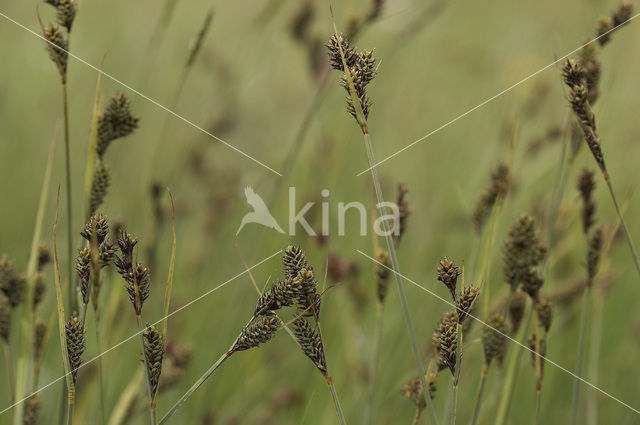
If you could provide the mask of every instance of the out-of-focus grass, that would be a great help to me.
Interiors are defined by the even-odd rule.
[[[265,198],[279,177],[261,168],[131,93],[133,108],[141,118],[139,132],[115,144],[108,154],[114,179],[103,210],[112,219],[123,219],[144,247],[151,211],[148,195],[151,177],[172,188],[176,202],[178,248],[175,272],[174,307],[178,307],[244,270],[233,245],[243,250],[250,265],[292,242],[304,244],[317,271],[323,270],[327,250],[357,262],[360,276],[328,291],[323,302],[323,331],[336,385],[349,423],[358,423],[366,395],[366,373],[375,316],[372,264],[353,250],[371,251],[371,237],[359,237],[354,225],[346,237],[330,236],[325,247],[300,234],[290,238],[251,225],[234,236],[246,208],[241,188],[250,184]],[[382,19],[362,34],[358,45],[375,49],[383,64],[369,91],[375,103],[369,120],[378,161],[577,47],[592,34],[596,17],[610,12],[617,2],[543,1],[526,5],[502,0],[491,2],[452,2],[412,38],[399,35],[430,3],[408,0],[390,3]],[[556,69],[548,70],[379,167],[387,198],[392,198],[397,181],[409,185],[413,215],[399,251],[402,273],[440,294],[444,290],[435,281],[436,264],[442,255],[470,261],[477,242],[469,216],[494,164],[510,156],[509,138],[516,121],[519,129],[513,154],[516,191],[507,199],[498,224],[489,284],[494,296],[507,288],[501,282],[499,248],[512,219],[525,210],[543,220],[548,214],[561,143],[547,143],[535,156],[526,153],[530,140],[566,123],[567,109]],[[308,69],[306,53],[288,36],[287,27],[297,1],[283,1],[271,20],[259,19],[265,2],[217,2],[211,31],[175,111],[279,171],[316,86]],[[48,145],[60,114],[57,74],[40,40],[4,19],[0,19],[0,181],[3,187],[0,214],[0,252],[7,252],[24,270]],[[263,348],[234,356],[179,414],[175,422],[198,424],[208,411],[223,423],[235,417],[246,423],[336,423],[330,396],[313,366],[284,334]],[[106,54],[105,71],[161,103],[169,103],[192,40],[211,2],[196,0],[179,3],[161,46],[147,46],[160,8],[152,2],[98,1],[83,1],[74,29],[71,51],[94,65]],[[332,233],[337,229],[337,201],[371,203],[370,178],[354,176],[367,167],[359,131],[344,110],[343,90],[332,80],[293,172],[281,178],[297,189],[298,208],[308,200],[320,201],[320,190],[329,189]],[[606,158],[620,198],[633,195],[638,183],[634,160],[640,155],[637,85],[640,58],[633,54],[640,30],[636,21],[620,31],[602,53],[602,97],[595,109]],[[194,346],[194,357],[183,382],[158,400],[161,414],[231,342],[252,310],[256,293],[245,275],[170,319],[169,335]],[[635,308],[640,288],[625,244],[614,247],[612,263],[617,276],[605,305],[599,386],[636,408],[640,318]],[[397,294],[390,289],[377,382],[375,423],[407,423],[414,409],[397,391],[415,371]],[[589,154],[583,149],[571,174],[559,217],[557,258],[553,248],[546,287],[558,287],[584,272],[582,236],[579,229],[575,175],[582,166],[595,167]],[[68,68],[75,211],[81,211],[81,192],[96,73],[72,59]],[[543,392],[541,422],[564,424],[568,417],[572,377],[547,364]],[[107,406],[113,406],[138,364],[138,346],[133,340],[104,356]],[[577,334],[576,310],[558,311],[548,344],[548,357],[572,370]],[[412,317],[425,354],[438,316],[448,307],[417,288],[407,286]],[[472,411],[482,354],[476,330],[469,338],[461,380],[459,419],[465,422]],[[170,250],[170,225],[168,220],[160,238],[158,269],[153,271],[153,299],[145,305],[147,321],[159,319]],[[514,400],[513,423],[529,422],[534,402],[534,371],[524,355]],[[79,377],[78,423],[93,423],[98,414],[97,385],[86,386],[95,368],[89,365]],[[134,318],[126,308],[116,323],[105,323],[103,343],[112,345],[136,331]],[[598,396],[601,423],[635,421],[634,413],[609,398]],[[4,2],[0,11],[38,32],[33,2]],[[46,349],[41,385],[57,377],[63,372],[55,336]],[[616,216],[600,179],[596,191],[598,221],[612,224]],[[60,384],[41,392],[43,419],[57,415]],[[318,1],[313,31],[327,37],[331,34],[328,2]],[[276,258],[252,271],[260,283],[279,278],[280,266]],[[636,243],[640,243],[639,199],[630,197],[627,216]],[[333,4],[341,28],[347,14],[366,9],[366,0]],[[500,372],[493,371],[487,383],[485,420],[491,417],[491,402],[499,391]],[[283,387],[301,392],[301,403],[272,410]],[[289,209],[285,190],[270,208],[283,226]],[[348,285],[363,287],[370,301],[362,311],[355,307]],[[50,245],[55,207],[51,201],[45,217],[45,241]],[[439,412],[445,408],[447,381],[443,373],[435,403]],[[544,90],[549,90],[534,116],[524,108]],[[196,155],[212,173],[197,176],[189,159]],[[59,148],[52,182],[63,180],[63,154]],[[49,292],[42,312],[54,309],[53,275],[49,269]],[[108,95],[123,88],[104,79],[103,92]],[[103,290],[125,292],[115,277]],[[97,353],[91,330],[86,359]],[[39,7],[45,21],[53,19],[48,8]],[[0,398],[10,404],[6,386],[1,387]],[[170,119],[167,134],[159,134],[165,119]],[[10,413],[4,413],[0,423],[10,423]],[[130,423],[146,423],[144,413]],[[152,155],[163,136],[160,154]],[[222,129],[225,120],[235,124]]]

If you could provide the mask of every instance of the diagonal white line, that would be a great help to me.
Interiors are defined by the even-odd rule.
[[[0,16],[32,34],[59,50],[66,52],[70,56],[89,67],[118,84],[122,86],[158,107],[212,138],[270,171],[280,176],[284,176],[282,174],[222,139],[175,112],[164,106],[153,99],[143,94],[135,89],[95,66],[82,59],[76,55],[66,50],[59,47],[45,38],[41,35],[32,30],[1,12]]]
[[[444,124],[394,153],[357,174],[357,176],[360,176],[381,164],[389,160],[447,127],[464,117],[477,110],[518,86],[548,69],[582,49],[626,24],[640,15],[640,12],[619,25],[610,29],[604,33],[575,49],[563,56],[507,88]]]
[[[122,341],[80,365],[79,367],[60,377],[54,380],[25,397],[17,401],[11,405],[0,411],[0,415],[6,412],[21,403],[27,400],[34,395],[46,389],[65,378],[68,375],[91,363],[141,334],[145,330],[143,329],[130,336]],[[208,291],[181,307],[168,314],[168,315],[153,323],[150,325],[154,326],[171,317],[177,313],[185,309],[198,301],[214,292],[236,279],[269,260],[283,251],[280,250],[250,267],[221,284]]]
[[[506,338],[535,355],[577,379],[636,413],[640,415],[640,410],[633,407],[577,375],[555,362],[551,360],[506,334],[497,329],[480,319],[469,313],[468,316]],[[400,273],[396,271],[363,252],[359,250],[356,250],[357,252],[371,260],[377,264],[402,277],[414,285],[449,305],[459,310],[455,304],[433,292]]]

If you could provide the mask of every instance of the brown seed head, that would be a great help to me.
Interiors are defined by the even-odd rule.
[[[164,343],[161,333],[153,326],[147,325],[145,331],[143,332],[144,344],[144,352],[146,359],[147,372],[151,386],[152,398],[155,398],[158,390],[158,385],[162,369],[162,365],[164,352]]]
[[[66,80],[68,57],[68,42],[64,37],[61,30],[57,27],[49,24],[44,30],[43,36],[47,42],[47,46],[46,47],[50,58],[56,65],[63,82]]]
[[[440,265],[437,270],[437,279],[443,283],[449,290],[451,295],[454,302],[456,301],[457,283],[457,279],[462,273],[453,261],[449,261],[446,256],[440,261]]]
[[[229,352],[229,356],[235,352],[251,349],[269,341],[281,327],[281,322],[275,314],[271,313],[259,317],[254,321],[242,329],[241,334],[236,341],[233,347]]]
[[[132,114],[129,101],[127,97],[124,93],[119,93],[111,98],[105,110],[98,119],[98,140],[96,149],[99,158],[102,158],[112,141],[130,135],[138,126],[139,118]]]
[[[309,321],[303,318],[299,318],[294,321],[293,327],[293,331],[300,346],[303,352],[313,363],[322,374],[326,376],[327,371],[326,366],[324,348],[322,340],[319,334]]]
[[[81,357],[85,349],[85,329],[82,323],[77,316],[72,316],[67,322],[65,326],[65,334],[71,373],[74,384],[77,382],[77,377],[78,369],[82,364]]]
[[[392,266],[390,258],[386,250],[379,250],[376,256],[377,261],[382,264],[375,264],[374,269],[375,273],[376,287],[376,292],[378,300],[381,304],[383,303],[387,293],[389,281],[390,281],[391,271],[389,270]]]
[[[472,286],[466,286],[457,299],[456,303],[458,310],[458,323],[462,324],[464,322],[471,312],[476,299],[479,293],[479,288]]]

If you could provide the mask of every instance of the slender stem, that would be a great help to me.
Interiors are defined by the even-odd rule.
[[[380,349],[380,345],[383,327],[383,305],[378,302],[376,313],[376,322],[373,342],[371,364],[370,362],[369,378],[368,399],[365,408],[363,425],[370,425],[372,413],[375,388],[375,378],[379,354]]]
[[[68,294],[72,311],[77,311],[77,300],[75,294],[75,285],[71,284],[73,273],[72,274],[73,267],[72,263],[73,253],[73,232],[72,209],[72,197],[71,174],[70,145],[69,122],[67,85],[64,81],[62,85],[63,99],[64,139],[65,151],[65,170],[66,192],[67,220],[67,242],[68,278],[70,283],[68,287]]]
[[[575,375],[581,376],[582,372],[586,331],[588,315],[588,311],[590,306],[591,292],[591,285],[587,285],[584,291],[580,324],[580,330],[578,346],[578,352],[576,360]],[[577,378],[574,378],[573,383],[570,424],[575,425],[577,418],[577,410],[579,394],[579,382]]]
[[[463,334],[462,325],[458,322],[456,332],[457,343],[456,350],[456,355],[455,376],[453,382],[453,396],[451,406],[450,424],[455,425],[456,420],[459,380],[461,368],[461,364],[463,344]]]
[[[602,337],[603,325],[603,302],[598,296],[593,299],[593,310],[594,308],[590,340],[591,340],[589,354],[589,372],[590,382],[597,384],[600,358],[600,346]],[[598,421],[598,396],[593,392],[589,392],[589,401],[587,404],[587,416],[589,425],[597,425]]]
[[[541,399],[541,390],[537,388],[536,393],[535,402],[534,421],[534,425],[537,425],[539,422],[539,418]]]
[[[480,379],[480,383],[478,391],[474,408],[473,417],[472,415],[471,425],[475,425],[477,424],[481,407],[483,395],[488,373],[489,365],[485,362],[482,367],[481,375]]]
[[[229,352],[226,352],[195,382],[192,386],[174,405],[160,421],[158,425],[165,425],[168,421],[186,401],[215,371],[224,361],[230,357]]]
[[[524,350],[518,349],[515,347],[511,351],[508,361],[503,385],[502,386],[502,392],[496,415],[495,425],[505,425],[510,407],[513,393],[517,376],[517,368],[521,355]],[[527,322],[526,324],[522,324],[515,339],[521,341],[526,345],[525,336],[530,324],[533,312],[529,311]]]
[[[335,388],[332,378],[328,375],[326,381],[332,397],[337,414],[340,425],[346,425],[346,423]]]
[[[100,401],[100,410],[101,420],[103,425],[107,424],[106,418],[105,397],[105,389],[103,371],[102,356],[97,359],[98,363],[98,375],[99,379]],[[95,327],[96,335],[96,342],[99,352],[102,352],[100,333],[99,325],[100,321],[97,309],[97,307],[95,311],[96,317],[96,323]]]
[[[423,394],[427,411],[432,425],[436,425],[437,421],[425,377],[425,372],[424,368],[417,344],[402,280],[401,276],[393,238],[386,220],[382,220],[383,230],[385,234],[388,249],[403,311],[405,320],[409,335],[416,364],[418,376],[420,377],[422,388],[424,388]],[[368,132],[364,132],[364,140],[371,171],[377,202],[382,215],[384,215],[383,208],[384,202],[375,164],[370,136]]]
[[[634,245],[629,231],[618,204],[609,176],[605,174],[605,179],[615,208],[618,215],[626,238],[631,254],[633,258],[636,270],[640,277],[640,261]]]
[[[536,394],[534,412],[534,425],[538,425],[539,421],[540,399],[541,395],[542,375],[542,357],[540,356],[541,352],[541,337],[538,331],[540,324],[540,319],[538,309],[535,304],[538,301],[534,301],[534,328],[533,333],[535,344],[535,348],[534,361],[536,373]]]
[[[6,364],[8,383],[11,399],[11,404],[15,403],[14,375],[11,356],[11,351],[8,342],[3,340],[4,351]]]

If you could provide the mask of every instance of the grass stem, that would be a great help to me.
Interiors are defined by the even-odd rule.
[[[574,373],[578,376],[582,376],[583,361],[584,355],[584,350],[586,335],[586,331],[591,301],[591,285],[587,285],[584,290],[580,324],[580,330],[577,353],[576,364]],[[579,390],[580,384],[577,378],[574,378],[573,383],[571,409],[570,424],[575,425],[577,418],[577,411],[579,395]]]
[[[637,272],[640,277],[640,261],[633,242],[629,231],[617,201],[613,188],[611,181],[608,175],[605,175],[605,179],[615,208],[617,213],[625,235],[626,240],[630,250],[634,263]]]
[[[3,345],[6,365],[7,372],[8,386],[10,394],[12,404],[15,403],[15,396],[14,379],[15,379],[13,370],[11,352],[10,347],[7,341],[3,341]]]
[[[77,299],[75,293],[75,285],[71,285],[73,274],[73,231],[72,208],[71,162],[70,155],[69,113],[68,110],[68,91],[66,81],[62,85],[63,101],[64,136],[65,154],[65,172],[66,192],[67,226],[67,244],[68,278],[70,283],[68,287],[68,294],[72,311],[77,311]]]
[[[482,403],[483,396],[487,378],[489,366],[486,362],[483,365],[480,378],[480,382],[478,391],[474,407],[473,415],[472,416],[471,425],[476,425],[478,421]]]
[[[375,378],[381,342],[384,318],[383,312],[383,306],[381,303],[377,303],[376,318],[372,351],[372,355],[369,372],[369,376],[368,397],[363,417],[363,425],[370,425],[373,407],[375,388]]]
[[[456,421],[459,380],[461,368],[461,364],[463,343],[463,333],[462,326],[459,322],[457,325],[456,336],[457,340],[455,376],[453,380],[453,396],[451,406],[450,425],[455,425]]]

